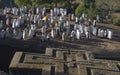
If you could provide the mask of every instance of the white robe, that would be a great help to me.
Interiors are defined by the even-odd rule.
[[[35,33],[35,31],[31,29],[29,31],[29,37],[30,39],[34,37],[33,36]]]
[[[71,20],[74,20],[74,14],[71,15]]]
[[[76,37],[79,41],[80,37],[80,31],[78,29],[76,32]]]
[[[38,7],[36,10],[36,14],[39,14],[40,11]]]
[[[108,32],[108,36],[107,37],[108,39],[112,39],[112,31],[110,29]]]
[[[104,33],[103,28],[100,32],[100,37],[104,37]]]
[[[55,37],[55,33],[53,29],[51,31],[51,37],[54,38]]]
[[[98,37],[100,37],[100,33],[101,29],[98,29]]]
[[[97,27],[93,27],[92,35],[93,34],[95,37],[97,34]]]
[[[23,39],[26,40],[27,30],[28,29],[24,29],[23,32]]]
[[[71,35],[71,40],[74,41],[75,39],[75,32],[76,31],[72,30]]]
[[[68,21],[66,23],[66,30],[67,28],[66,33],[66,35],[67,37],[70,31],[70,25]]]
[[[12,24],[12,28],[15,28],[16,26],[16,19],[14,19]]]
[[[64,42],[65,38],[65,32],[63,32],[62,35],[62,39]]]

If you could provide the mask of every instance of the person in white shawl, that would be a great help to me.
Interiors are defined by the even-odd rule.
[[[85,31],[85,35],[88,40],[89,38],[90,31],[89,26],[85,26],[85,30],[83,31]]]
[[[16,26],[16,19],[13,19],[12,26],[12,28],[15,28]]]
[[[108,34],[107,37],[110,41],[112,38],[112,36],[113,34],[111,30],[108,30]]]
[[[29,31],[29,37],[30,39],[34,37],[33,36],[35,35],[36,28],[36,25],[31,25],[31,29]]]
[[[78,26],[79,31],[80,31],[82,37],[84,30],[84,26],[81,22]]]
[[[42,36],[42,41],[45,41],[46,39],[46,29],[44,25],[41,30]]]
[[[92,35],[93,34],[95,37],[97,34],[97,27],[93,27]]]
[[[26,27],[23,31],[23,37],[22,35],[23,40],[26,40],[27,33],[27,29]]]
[[[36,14],[39,14],[40,10],[39,8],[36,8]]]
[[[75,32],[76,31],[72,30],[71,35],[71,40],[74,41],[75,39]]]
[[[104,36],[104,30],[102,28],[100,31],[100,37],[103,38]]]
[[[70,32],[70,25],[69,21],[66,21],[66,36],[68,36]]]
[[[54,38],[55,38],[55,33],[54,29],[51,29],[51,37]]]
[[[62,35],[62,40],[65,41],[65,32],[63,32]]]
[[[76,33],[76,37],[78,41],[80,38],[80,32],[77,28]]]

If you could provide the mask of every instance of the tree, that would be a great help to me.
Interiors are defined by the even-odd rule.
[[[14,3],[19,7],[23,6],[27,6],[31,4],[31,1],[29,0],[14,0]]]
[[[109,11],[107,10],[113,11],[120,10],[119,7],[120,9],[120,0],[96,0],[96,4],[95,2],[97,10],[101,11],[102,10]]]
[[[85,8],[83,4],[80,5],[79,4],[75,11],[75,15],[78,16],[80,16],[84,11],[85,13]]]
[[[87,13],[89,17],[93,19],[96,15],[95,4],[95,0],[81,0],[81,1],[80,5],[76,8],[75,12],[76,16],[79,16],[83,13]]]

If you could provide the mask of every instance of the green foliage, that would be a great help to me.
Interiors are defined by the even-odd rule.
[[[29,0],[14,0],[14,3],[19,7],[23,6],[27,6],[31,4],[31,1]]]
[[[80,16],[84,11],[85,13],[85,7],[82,5],[78,5],[78,6],[75,11],[75,15],[78,16]]]
[[[87,9],[88,17],[92,19],[96,19],[95,18],[97,14],[96,10],[93,8],[92,7],[91,5],[89,9]]]
[[[94,17],[95,19],[96,13],[96,12],[94,4],[94,0],[82,0],[81,4],[76,8],[75,13],[76,16],[79,16],[83,13],[87,13],[89,17],[93,19]]]
[[[66,1],[68,0],[14,0],[14,2],[18,7],[25,6],[32,6],[30,5],[36,6],[40,6],[41,4],[50,3],[50,4],[53,3],[58,4],[56,3],[61,3]]]

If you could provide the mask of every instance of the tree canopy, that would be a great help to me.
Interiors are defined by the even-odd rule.
[[[55,3],[57,6],[57,3],[61,3],[66,1],[68,0],[14,0],[15,4],[19,7],[24,6],[30,6],[35,5],[33,6],[38,6],[42,4],[48,3],[52,4],[50,3]]]

